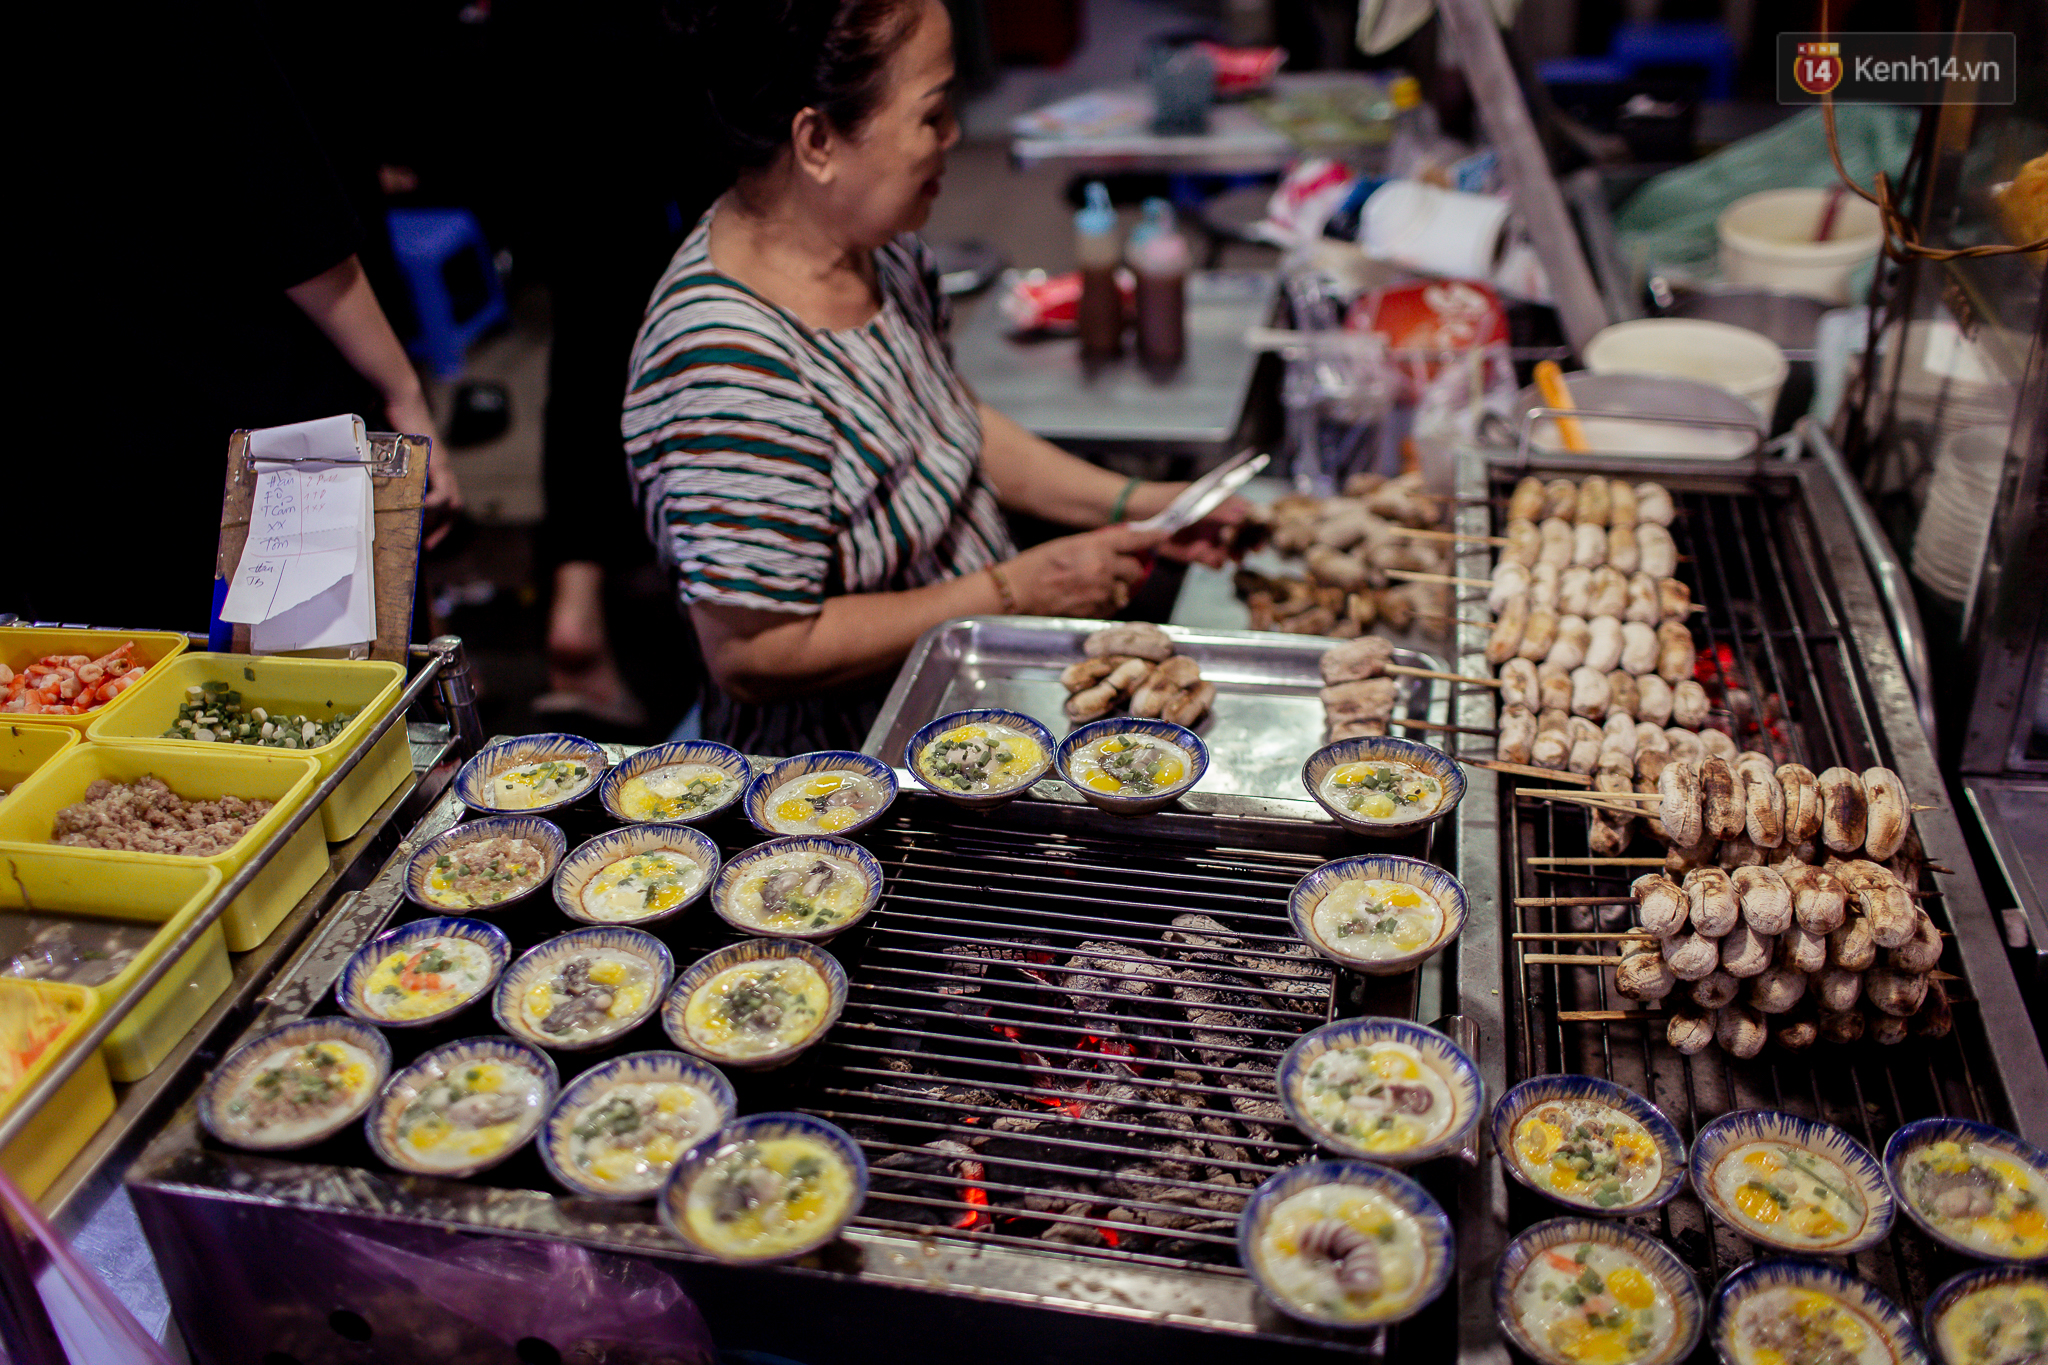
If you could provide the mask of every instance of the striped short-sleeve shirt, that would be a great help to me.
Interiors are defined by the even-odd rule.
[[[982,430],[976,405],[951,365],[944,337],[949,318],[931,254],[909,234],[874,253],[881,305],[870,323],[842,331],[816,331],[714,268],[708,253],[713,207],[681,246],[652,295],[632,356],[622,427],[640,511],[681,601],[801,614],[817,612],[831,595],[910,589],[973,573],[1014,553],[993,489],[980,469]],[[848,712],[843,698],[774,708],[713,707],[722,735],[763,752],[796,752],[793,746],[858,743],[865,703]]]

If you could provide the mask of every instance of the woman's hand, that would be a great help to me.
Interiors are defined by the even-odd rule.
[[[1200,521],[1175,534],[1158,546],[1158,553],[1164,557],[1220,569],[1230,562],[1231,556],[1226,546],[1232,529],[1245,520],[1250,511],[1250,504],[1240,496],[1232,495]],[[1134,522],[1150,518],[1165,510],[1177,496],[1191,485],[1178,482],[1148,482],[1134,490],[1127,504],[1126,515]]]
[[[430,443],[428,479],[423,504],[425,511],[422,542],[423,549],[433,549],[447,536],[463,506],[463,498],[452,465],[422,391],[416,385],[409,393],[403,392],[387,398],[386,420],[396,432],[426,436]]]
[[[1022,553],[1002,567],[1023,614],[1091,618],[1108,617],[1128,604],[1133,585],[1145,577],[1146,565],[1139,555],[1162,547],[1161,535],[1118,526],[1048,541]]]

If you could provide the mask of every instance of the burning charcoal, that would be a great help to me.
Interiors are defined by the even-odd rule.
[[[872,1162],[873,1188],[878,1195],[898,1194],[953,1204],[986,1205],[989,1196],[982,1184],[986,1170],[978,1155],[963,1143],[950,1139],[939,1139],[927,1143],[915,1151],[890,1153]],[[905,1221],[967,1229],[987,1226],[989,1215],[977,1209],[961,1210],[912,1202],[890,1201],[891,1216]],[[919,1176],[943,1178],[921,1180]]]

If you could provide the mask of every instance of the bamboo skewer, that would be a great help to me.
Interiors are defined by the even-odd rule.
[[[1643,930],[1629,931],[1599,932],[1516,933],[1511,936],[1515,941],[1656,941],[1655,936]]]
[[[1385,722],[1389,727],[1399,726],[1451,733],[1490,737],[1495,735],[1495,731],[1478,727],[1459,726],[1451,723],[1417,719],[1390,718]]]
[[[1411,666],[1389,664],[1382,667],[1382,672],[1392,675],[1455,682],[1498,689],[1502,684],[1498,679],[1476,675],[1469,675],[1419,668]]]
[[[1490,760],[1467,758],[1452,755],[1465,765],[1520,776],[1540,777],[1545,779],[1578,782],[1590,787],[1593,779],[1584,775],[1558,772],[1529,765]]]
[[[1523,860],[1529,865],[1545,871],[1553,870],[1551,865],[1562,864],[1597,866],[1646,867],[1663,868],[1667,860],[1661,857],[1610,857],[1560,855],[1556,856],[1533,856]]]
[[[1398,569],[1386,569],[1386,577],[1408,581],[1456,586],[1489,588],[1493,587],[1493,580],[1489,579]]]
[[[1619,896],[1556,897],[1526,897],[1516,898],[1513,903],[1518,906],[1550,907],[1599,906],[1634,904],[1636,897],[1623,895]]]
[[[1444,542],[1481,543],[1495,547],[1506,547],[1510,542],[1504,537],[1395,526],[1387,528],[1387,534]]]
[[[1644,813],[1641,809],[1613,801],[1608,793],[1544,789],[1539,791],[1518,788],[1517,794],[1535,796],[1548,800],[1580,805],[1617,815],[1636,817]]]
[[[1625,960],[1618,956],[1599,956],[1524,952],[1520,959],[1523,965],[1541,965],[1595,967],[1618,966]]]
[[[1596,793],[1604,799],[1619,802],[1634,801],[1661,802],[1661,796],[1657,793],[1628,792],[1624,793],[1610,792]],[[1527,796],[1546,797],[1556,796],[1569,799],[1579,797],[1582,793],[1558,789],[1542,788],[1518,788],[1518,794]]]
[[[1638,1010],[1586,1010],[1582,1011],[1559,1011],[1555,1016],[1559,1022],[1613,1022],[1639,1020],[1659,1020],[1669,1017],[1661,1012]]]

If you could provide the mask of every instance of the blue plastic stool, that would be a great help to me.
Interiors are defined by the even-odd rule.
[[[470,212],[457,208],[389,210],[387,218],[393,252],[412,293],[419,332],[407,345],[444,379],[461,373],[467,347],[491,328],[508,319],[509,311],[493,256],[479,224]]]
[[[1647,66],[1697,66],[1706,70],[1708,78],[1704,96],[1713,99],[1725,99],[1732,93],[1737,59],[1734,41],[1720,24],[1711,21],[1655,22],[1626,24],[1617,29],[1608,56],[1626,67],[1632,76]]]
[[[1628,79],[1630,69],[1623,63],[1608,57],[1564,57],[1541,61],[1537,67],[1538,78],[1545,86],[1621,84]]]

